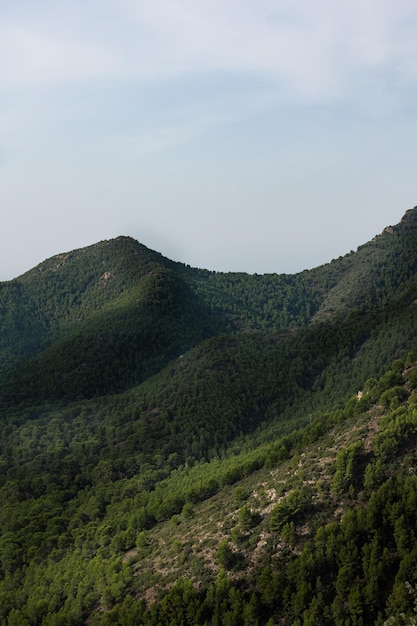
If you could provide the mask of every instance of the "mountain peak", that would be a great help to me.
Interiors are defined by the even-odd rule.
[[[417,206],[414,207],[414,208],[407,210],[401,220],[401,223],[417,223]]]

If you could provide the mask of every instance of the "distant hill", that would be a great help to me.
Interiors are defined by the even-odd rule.
[[[370,624],[413,623],[416,588],[414,514],[416,451],[417,325],[417,207],[356,251],[316,268],[292,275],[211,272],[172,261],[127,236],[54,256],[14,280],[0,284],[0,626],[12,624]]]
[[[274,332],[307,327],[320,323],[345,322],[354,316],[374,313],[401,298],[409,287],[412,292],[417,263],[415,240],[417,228],[417,209],[406,213],[399,225],[387,228],[371,242],[352,253],[313,270],[293,275],[255,275],[209,272],[174,263],[128,237],[122,237],[53,257],[15,280],[0,285],[0,325],[0,363],[2,371],[9,374],[6,383],[14,400],[25,397],[42,399],[50,397],[81,398],[127,389],[156,373],[170,361],[202,341],[219,333],[258,330]]]

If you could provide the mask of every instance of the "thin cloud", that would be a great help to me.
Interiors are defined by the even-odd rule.
[[[414,80],[416,75],[417,44],[415,38],[416,12],[415,3],[404,0],[398,2],[369,0],[365,3],[354,0],[348,3],[336,3],[326,0],[311,3],[306,0],[279,1],[265,0],[231,0],[227,3],[216,0],[154,0],[150,2],[127,0],[114,0],[97,4],[95,13],[87,13],[81,2],[50,4],[41,1],[25,15],[9,10],[0,29],[0,56],[3,60],[0,85],[46,83],[59,84],[65,81],[106,80],[158,80],[196,73],[225,72],[259,74],[278,85],[280,90],[313,101],[352,98],[352,87],[370,73],[387,71],[390,76],[397,75],[405,82]]]
[[[77,81],[102,77],[112,71],[111,59],[104,49],[98,47],[93,44],[60,41],[32,28],[27,28],[3,23],[0,27],[0,55],[2,69],[0,73],[0,88],[4,89],[15,87],[42,85],[57,85],[70,81]]]

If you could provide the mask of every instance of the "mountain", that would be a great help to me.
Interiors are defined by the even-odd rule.
[[[30,399],[91,397],[112,391],[119,392],[135,385],[158,371],[170,361],[206,339],[224,332],[259,330],[273,332],[337,321],[381,310],[404,295],[409,285],[412,292],[416,265],[414,246],[417,223],[417,210],[406,212],[399,226],[385,228],[383,233],[357,251],[321,267],[294,275],[255,275],[218,273],[195,269],[168,260],[128,237],[122,237],[51,258],[14,281],[3,283],[0,290],[1,330],[0,357],[1,371],[8,374],[6,385],[17,401],[25,395]]]
[[[209,272],[169,260],[127,236],[52,257],[14,280],[0,283],[0,624],[358,624],[415,623],[415,507],[417,348],[417,207],[371,241],[325,265],[293,275]]]

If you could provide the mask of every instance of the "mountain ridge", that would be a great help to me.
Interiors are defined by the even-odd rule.
[[[197,269],[169,260],[129,237],[124,236],[51,257],[17,279],[0,285],[0,309],[11,311],[8,300],[13,292],[16,315],[0,316],[0,367],[5,371],[25,366],[25,357],[50,361],[54,352],[61,361],[57,369],[63,369],[61,354],[76,367],[71,346],[88,362],[101,354],[102,368],[110,369],[103,344],[114,343],[118,328],[123,330],[113,349],[126,351],[126,363],[132,361],[124,374],[125,387],[175,358],[203,339],[221,332],[234,332],[246,330],[281,331],[339,319],[369,310],[381,309],[401,284],[404,290],[417,268],[413,245],[417,222],[417,208],[407,212],[399,224],[347,255],[317,268],[292,275],[250,275],[239,273],[220,273]],[[97,329],[101,329],[102,350],[98,344],[90,357],[80,343],[89,331],[91,326],[90,342],[96,343]],[[22,386],[17,371],[14,386]],[[154,323],[160,323],[160,328],[151,329]],[[29,362],[25,369],[33,369],[33,363]],[[18,318],[20,327],[13,327]],[[114,389],[122,390],[119,383]]]

